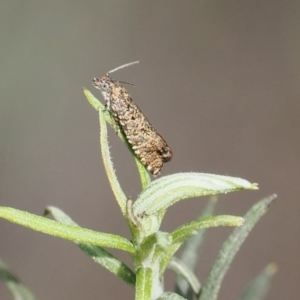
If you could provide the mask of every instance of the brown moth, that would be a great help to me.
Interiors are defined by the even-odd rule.
[[[165,140],[157,132],[152,126],[139,108],[133,101],[130,95],[124,87],[120,83],[120,81],[113,80],[109,75],[110,73],[138,62],[133,62],[121,66],[108,72],[107,74],[100,78],[93,78],[94,87],[100,90],[105,100],[106,109],[110,112],[115,121],[124,133],[135,154],[139,158],[142,163],[153,176],[159,176],[163,167],[163,163],[170,161],[172,157],[172,152]]]

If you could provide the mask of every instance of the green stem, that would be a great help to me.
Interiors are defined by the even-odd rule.
[[[152,288],[153,272],[151,268],[144,268],[142,267],[137,270],[136,279],[136,291],[135,300],[151,300]]]

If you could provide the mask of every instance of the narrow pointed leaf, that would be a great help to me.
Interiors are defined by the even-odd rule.
[[[110,154],[108,142],[107,129],[103,111],[99,110],[100,132],[100,138],[101,152],[104,165],[109,182],[114,194],[117,201],[121,209],[123,215],[126,215],[126,204],[127,198],[122,189],[116,175]]]
[[[208,228],[203,228],[199,230],[197,234],[192,236],[185,242],[181,257],[181,259],[190,269],[194,270],[195,268],[201,252],[201,248],[203,244]],[[216,206],[217,202],[216,196],[212,196],[198,218],[198,220],[203,219],[201,218],[212,216]]]
[[[250,284],[247,288],[243,295],[240,298],[240,300],[263,300],[269,289],[273,278],[277,271],[277,267],[276,265],[272,263],[267,266]]]
[[[196,234],[199,229],[206,228],[222,226],[241,226],[245,220],[241,217],[223,215],[219,216],[215,216],[207,217],[195,220],[181,226],[170,234],[172,238],[172,245],[167,249],[165,249],[165,253],[163,258],[161,262],[161,272],[163,272],[168,263],[170,259],[179,248],[184,241],[194,234]]]
[[[253,190],[257,189],[257,185],[240,178],[200,173],[178,173],[160,178],[154,181],[146,187],[139,196],[133,207],[135,215],[142,215],[144,214],[149,215],[156,214],[162,210],[164,210],[173,204],[183,199],[201,196],[213,195],[232,192],[244,189],[251,189]]]
[[[241,217],[226,215],[222,215],[218,216],[214,216],[206,217],[192,221],[188,223],[181,226],[172,233],[171,234],[173,240],[173,244],[177,243],[181,244],[190,237],[195,234],[196,234],[199,229],[214,227],[223,226],[239,226],[243,225],[244,221],[245,220]]]
[[[89,244],[85,244],[76,242],[80,248],[82,250],[96,262],[108,270],[122,279],[131,286],[135,286],[135,273],[127,266],[113,255],[101,247],[100,246],[96,246]],[[55,219],[59,222],[67,225],[78,226],[73,220],[60,209],[55,207],[49,206],[46,210],[47,213],[51,213]]]
[[[98,232],[92,230],[79,227],[75,226],[65,225],[53,220],[26,212],[8,207],[0,207],[0,217],[9,221],[23,226],[41,232],[64,239],[79,243],[87,243],[104,247],[114,248],[126,251],[132,254],[136,252],[131,242],[124,238],[116,235]]]
[[[151,180],[150,176],[146,168],[145,167],[136,156],[132,150],[130,144],[126,141],[130,150],[131,151],[138,169],[140,177],[142,189],[144,189],[150,184]]]
[[[236,254],[247,237],[252,229],[262,216],[266,213],[269,206],[273,201],[276,197],[276,194],[271,196],[267,197],[257,203],[248,211],[244,217],[245,221],[244,225],[240,227],[234,229],[232,233],[224,243],[212,268],[202,289],[201,294],[199,298],[201,300],[213,300],[217,299],[218,293],[220,289],[223,279],[228,270],[231,263]]]
[[[198,263],[204,241],[207,234],[208,228],[199,230],[197,234],[191,237],[184,243],[182,252],[180,260],[184,264],[186,265],[189,270],[194,271]],[[189,283],[181,276],[177,276],[176,286],[175,288],[175,292],[184,297],[188,299],[192,299],[193,292],[191,288]],[[198,218],[199,219],[210,216],[213,214],[215,207],[217,203],[217,196],[212,196]]]
[[[162,294],[158,299],[159,300],[186,300],[186,299],[175,293],[170,292],[166,292]]]
[[[91,105],[96,111],[103,110],[105,110],[105,106],[88,90],[84,88],[83,87],[83,91],[88,101]],[[111,126],[113,122],[112,118],[108,118],[107,121]]]
[[[5,284],[15,299],[20,300],[34,300],[36,299],[34,295],[24,286],[16,276],[12,273],[11,272],[2,260],[0,260],[0,279],[4,281]]]
[[[180,260],[174,257],[172,257],[168,264],[168,269],[172,270],[178,275],[186,280],[193,291],[193,292],[197,296],[200,291],[200,289],[201,285],[193,271],[186,265]]]

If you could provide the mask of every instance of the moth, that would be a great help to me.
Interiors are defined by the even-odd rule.
[[[159,135],[140,109],[133,101],[129,93],[121,84],[126,82],[117,81],[112,79],[109,74],[118,70],[139,62],[138,61],[123,65],[106,73],[102,78],[94,78],[93,81],[95,88],[99,89],[104,97],[106,110],[110,112],[116,123],[125,135],[135,154],[141,162],[153,176],[159,176],[164,164],[172,159],[172,151],[161,135]]]

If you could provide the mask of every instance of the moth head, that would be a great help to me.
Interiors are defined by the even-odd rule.
[[[95,87],[96,88],[100,90],[104,98],[107,99],[109,96],[111,92],[113,85],[113,80],[107,75],[104,76],[100,78],[93,78],[93,84]]]
[[[114,72],[120,69],[139,63],[139,61],[133,61],[135,62],[128,63],[120,66],[106,73],[106,75],[100,78],[93,78],[93,83],[95,87],[96,88],[100,90],[106,101],[110,100],[108,99],[114,86],[117,82],[112,79],[109,76],[109,74]],[[130,83],[119,81],[118,82],[119,83],[123,83],[130,84]]]

